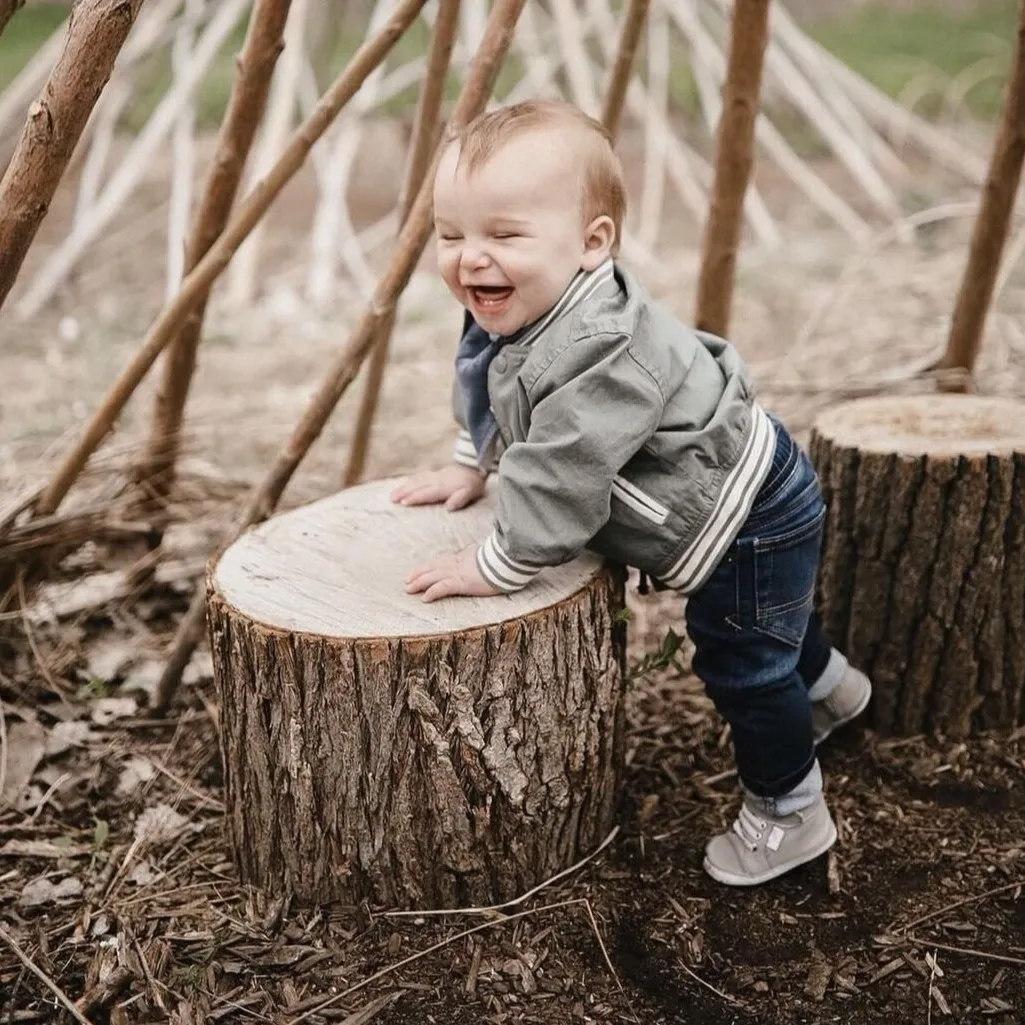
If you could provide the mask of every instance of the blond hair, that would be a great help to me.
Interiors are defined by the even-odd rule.
[[[529,100],[480,114],[460,132],[455,141],[460,147],[457,165],[471,174],[485,164],[506,143],[516,136],[540,128],[563,128],[573,132],[579,141],[578,154],[581,159],[583,175],[582,217],[585,225],[600,216],[608,216],[615,226],[615,250],[619,245],[626,208],[626,192],[621,164],[614,151],[611,136],[602,124],[569,102],[549,100]]]

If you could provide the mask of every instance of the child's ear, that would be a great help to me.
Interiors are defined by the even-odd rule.
[[[584,238],[584,249],[581,259],[581,270],[592,271],[596,269],[612,254],[616,241],[616,231],[614,223],[608,215],[601,215],[593,220],[585,229]]]

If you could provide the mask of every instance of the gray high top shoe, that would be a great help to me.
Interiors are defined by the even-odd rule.
[[[711,877],[724,884],[735,886],[750,886],[766,882],[818,857],[833,845],[837,837],[836,828],[823,797],[820,793],[809,807],[785,816],[771,816],[746,798],[731,829],[711,840],[706,847],[704,869]]]
[[[812,700],[811,706],[814,743],[818,745],[837,729],[858,717],[866,708],[871,698],[872,690],[870,680],[865,674],[848,664],[840,681],[826,697],[820,700]]]

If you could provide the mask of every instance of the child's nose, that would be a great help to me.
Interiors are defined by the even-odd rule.
[[[469,269],[479,269],[485,266],[489,263],[490,259],[485,249],[478,245],[468,242],[463,245],[460,257],[460,261],[463,266]]]

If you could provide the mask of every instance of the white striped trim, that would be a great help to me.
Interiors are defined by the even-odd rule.
[[[465,430],[460,430],[453,452],[453,458],[456,463],[478,469],[478,457],[470,433]]]
[[[665,523],[669,515],[669,509],[621,476],[616,476],[612,483],[612,494],[626,505],[651,522],[661,525]]]
[[[752,425],[743,451],[737,463],[727,476],[713,510],[695,540],[661,580],[671,588],[691,593],[703,584],[736,536],[749,513],[758,490],[771,467],[775,446],[775,430],[768,416],[757,403],[752,408]]]
[[[578,271],[560,298],[544,317],[526,329],[521,337],[514,336],[508,340],[513,344],[529,346],[560,316],[590,296],[602,286],[614,278],[614,262],[610,257],[592,272]]]
[[[519,590],[528,584],[543,568],[520,562],[507,555],[499,545],[493,532],[477,551],[476,560],[479,571],[486,581],[498,590],[508,593]]]

